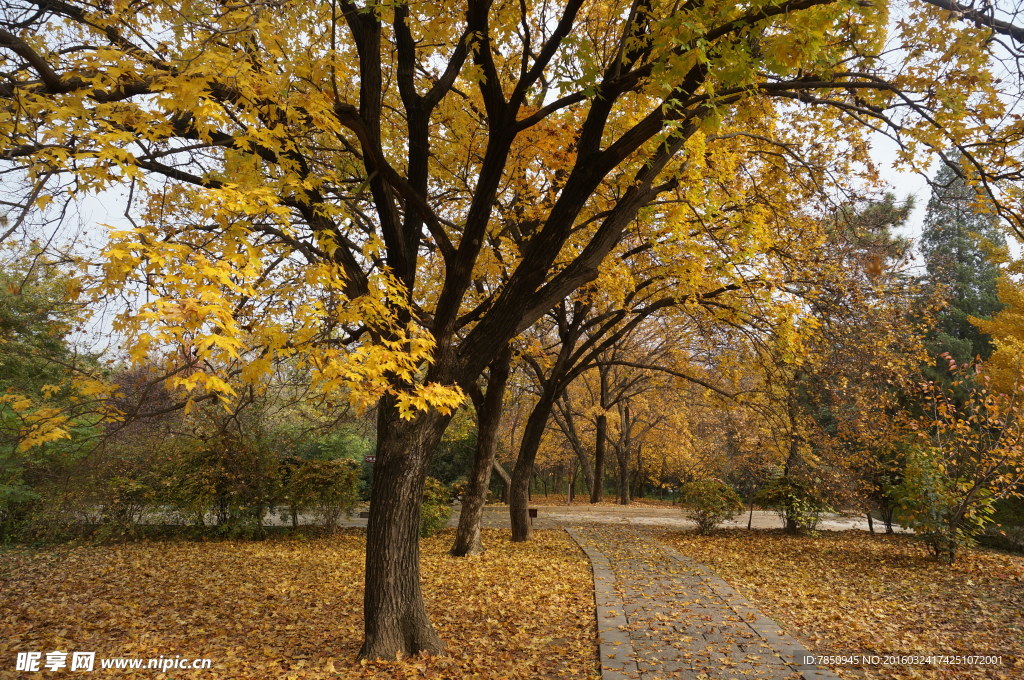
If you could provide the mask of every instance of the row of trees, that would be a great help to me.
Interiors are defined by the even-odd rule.
[[[965,182],[945,166],[939,170],[925,219],[923,245],[924,275],[913,275],[910,243],[893,233],[906,219],[911,206],[891,199],[848,207],[822,226],[825,238],[811,265],[800,273],[796,259],[790,260],[799,329],[753,313],[731,319],[731,332],[715,318],[700,326],[691,309],[681,321],[674,308],[655,310],[582,362],[547,413],[546,429],[534,452],[537,472],[552,477],[568,492],[576,476],[596,503],[605,491],[605,457],[610,457],[619,503],[644,486],[679,488],[691,481],[720,477],[729,481],[752,501],[759,489],[779,478],[814,491],[804,498],[811,507],[831,507],[880,514],[891,531],[894,514],[926,536],[938,552],[948,553],[985,525],[995,502],[1018,492],[1023,458],[1016,435],[1018,409],[1014,396],[1017,371],[996,370],[1009,347],[980,373],[992,345],[982,328],[1002,327],[1006,338],[1019,337],[1020,329],[1005,327],[1017,312],[1011,306],[985,322],[1000,306],[995,287],[1006,245],[992,215]],[[520,423],[541,413],[550,376],[567,346],[556,333],[568,325],[564,317],[532,331],[519,366],[529,399],[517,394],[504,438],[514,443]],[[502,457],[506,466],[523,465],[525,434],[517,458]],[[992,372],[1004,375],[1001,393],[988,385]],[[722,295],[718,304],[736,304],[736,298]]]
[[[117,383],[82,365],[68,375],[64,405],[54,384],[16,384],[0,398],[20,425],[11,458],[78,438],[75,428],[209,405],[234,414],[239,404],[299,375],[309,402],[374,409],[376,450],[367,541],[363,657],[391,657],[444,648],[426,614],[419,579],[420,508],[430,463],[461,402],[476,402],[477,438],[465,507],[469,547],[494,454],[513,358],[524,359],[539,388],[523,421],[508,484],[513,538],[528,539],[527,493],[552,411],[559,409],[567,428],[581,429],[576,407],[587,389],[595,396],[595,490],[611,457],[621,477],[641,436],[669,426],[638,403],[658,404],[670,379],[742,398],[777,437],[756,437],[785,454],[785,469],[824,469],[805,408],[822,356],[839,366],[858,347],[852,321],[847,344],[826,342],[825,320],[901,315],[898,299],[843,283],[848,272],[883,270],[856,240],[841,238],[839,212],[857,205],[835,197],[872,181],[866,135],[878,129],[898,139],[904,165],[924,164],[951,147],[962,155],[948,160],[1015,225],[1020,202],[1018,29],[1000,8],[934,0],[892,7],[850,0],[661,3],[513,2],[469,0],[465,5],[296,1],[261,3],[13,0],[0,8],[0,154],[14,229],[29,216],[60,216],[68,202],[97,191],[120,196],[127,222],[86,265],[82,283],[89,310],[109,303],[125,358],[166,384],[171,403],[153,410],[119,404]],[[897,325],[867,327],[880,351],[890,346]],[[847,367],[858,394],[882,374]],[[714,432],[715,417],[685,418],[693,431]],[[867,359],[884,369],[889,355],[879,351]],[[865,416],[862,433],[887,419]],[[885,412],[877,403],[862,401],[868,415]]]

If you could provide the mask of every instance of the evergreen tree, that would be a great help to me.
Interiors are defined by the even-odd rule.
[[[970,322],[969,317],[988,319],[1002,307],[995,290],[1000,268],[990,255],[1006,248],[1005,238],[998,227],[998,216],[984,209],[977,190],[949,166],[943,165],[934,178],[931,198],[927,205],[921,247],[926,269],[926,283],[941,290],[946,304],[936,317],[936,326],[927,344],[934,357],[947,352],[960,364],[979,356],[986,359],[992,350],[991,339]]]

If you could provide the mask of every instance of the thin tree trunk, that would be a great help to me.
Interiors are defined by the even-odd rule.
[[[445,648],[427,617],[420,584],[419,547],[420,510],[430,456],[439,442],[450,418],[432,410],[408,421],[400,419],[393,397],[385,397],[378,407],[378,436],[366,542],[364,609],[364,641],[359,654],[360,658],[394,659],[399,656],[411,656],[423,651],[440,654]]]
[[[607,451],[607,416],[604,410],[608,408],[608,367],[602,363],[599,367],[599,398],[602,411],[596,420],[595,455],[595,477],[594,488],[591,495],[591,503],[598,503],[603,501],[605,470]]]
[[[870,533],[874,535],[875,533],[872,516],[869,510],[866,514],[868,524]]]
[[[568,464],[567,483],[567,505],[571,505],[574,493],[575,477],[572,463],[572,459],[570,459]]]
[[[582,470],[588,497],[593,493],[594,482],[593,471],[582,442],[575,426],[574,417],[568,393],[564,393],[556,403],[555,408],[552,413],[556,422],[562,430],[574,451],[578,465],[576,466],[577,470]]]
[[[464,556],[483,552],[480,528],[483,510],[488,492],[496,449],[497,435],[501,420],[505,391],[510,371],[511,352],[508,348],[491,364],[486,393],[475,392],[478,428],[478,433],[473,465],[463,499],[456,537],[450,552],[454,556]]]
[[[607,416],[603,413],[597,416],[596,423],[595,452],[595,462],[594,483],[592,488],[590,502],[597,503],[603,501],[606,457],[606,449]]]
[[[528,513],[530,481],[539,445],[555,399],[550,387],[544,391],[531,413],[525,426],[518,457],[511,476],[509,507],[513,542],[520,542],[530,540],[532,533],[532,527],[530,523]]]
[[[628,450],[621,455],[619,463],[619,503],[622,505],[630,505],[630,493],[628,471]]]
[[[632,435],[633,423],[629,406],[619,401],[620,436],[618,441],[615,445],[615,451],[618,464],[619,490],[619,504],[624,505],[630,505],[629,474],[630,453],[633,439]]]
[[[643,486],[642,477],[643,469],[642,444],[637,446],[636,459],[636,464],[633,471],[633,477],[631,489],[631,499],[642,497]]]
[[[881,512],[881,516],[885,525],[885,533],[888,535],[894,534],[893,519],[893,508],[887,505]]]
[[[493,471],[497,472],[502,484],[502,502],[508,505],[510,497],[511,477],[502,464],[498,460],[493,460]]]

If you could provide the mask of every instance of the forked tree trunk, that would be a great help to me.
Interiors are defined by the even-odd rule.
[[[577,465],[577,471],[582,471],[588,497],[592,496],[594,483],[590,461],[583,444],[575,427],[574,417],[571,404],[567,394],[563,393],[553,412],[559,425],[562,429],[571,446],[576,457]],[[557,417],[560,409],[562,417],[560,421]],[[574,472],[573,479],[573,489],[576,477]]]
[[[504,401],[505,388],[509,377],[511,356],[509,351],[505,351],[491,364],[486,393],[476,400],[478,432],[473,465],[463,499],[456,539],[450,552],[454,556],[464,556],[483,552],[480,528],[483,510],[488,492],[496,449],[496,442]]]
[[[420,510],[429,460],[450,418],[434,411],[423,414],[410,421],[401,420],[391,397],[380,402],[378,420],[378,435],[366,543],[366,568],[364,602],[364,642],[359,654],[360,658],[394,659],[399,656],[410,656],[422,651],[441,653],[444,646],[427,617],[420,584],[419,553]]]

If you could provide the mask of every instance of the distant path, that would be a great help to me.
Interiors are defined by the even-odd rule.
[[[535,529],[559,528],[566,524],[570,525],[596,523],[642,527],[656,527],[686,529],[694,528],[693,522],[686,518],[680,508],[669,506],[618,505],[612,504],[591,505],[585,501],[578,501],[571,505],[531,505],[538,508],[538,516],[534,523]],[[869,526],[863,516],[846,516],[826,513],[818,524],[819,529],[836,531],[853,529],[867,531]],[[509,511],[506,505],[485,505],[482,521],[484,527],[509,529]],[[770,511],[753,511],[752,526],[757,529],[782,529],[783,524],[777,513]],[[749,515],[745,512],[735,518],[722,523],[723,528],[746,528]],[[342,518],[341,526],[365,527],[368,520],[357,513],[350,518]],[[455,504],[447,527],[456,527],[458,523],[460,506]],[[268,515],[265,524],[269,525],[290,523]],[[875,532],[884,532],[884,525],[876,521]],[[300,523],[306,524],[310,519],[300,515]],[[898,532],[905,531],[900,527],[895,527]]]
[[[790,680],[840,680],[832,671],[802,664],[808,651],[707,568],[656,541],[644,531],[621,525],[579,525],[567,529],[593,561],[603,679],[608,680],[723,680],[727,679]]]

